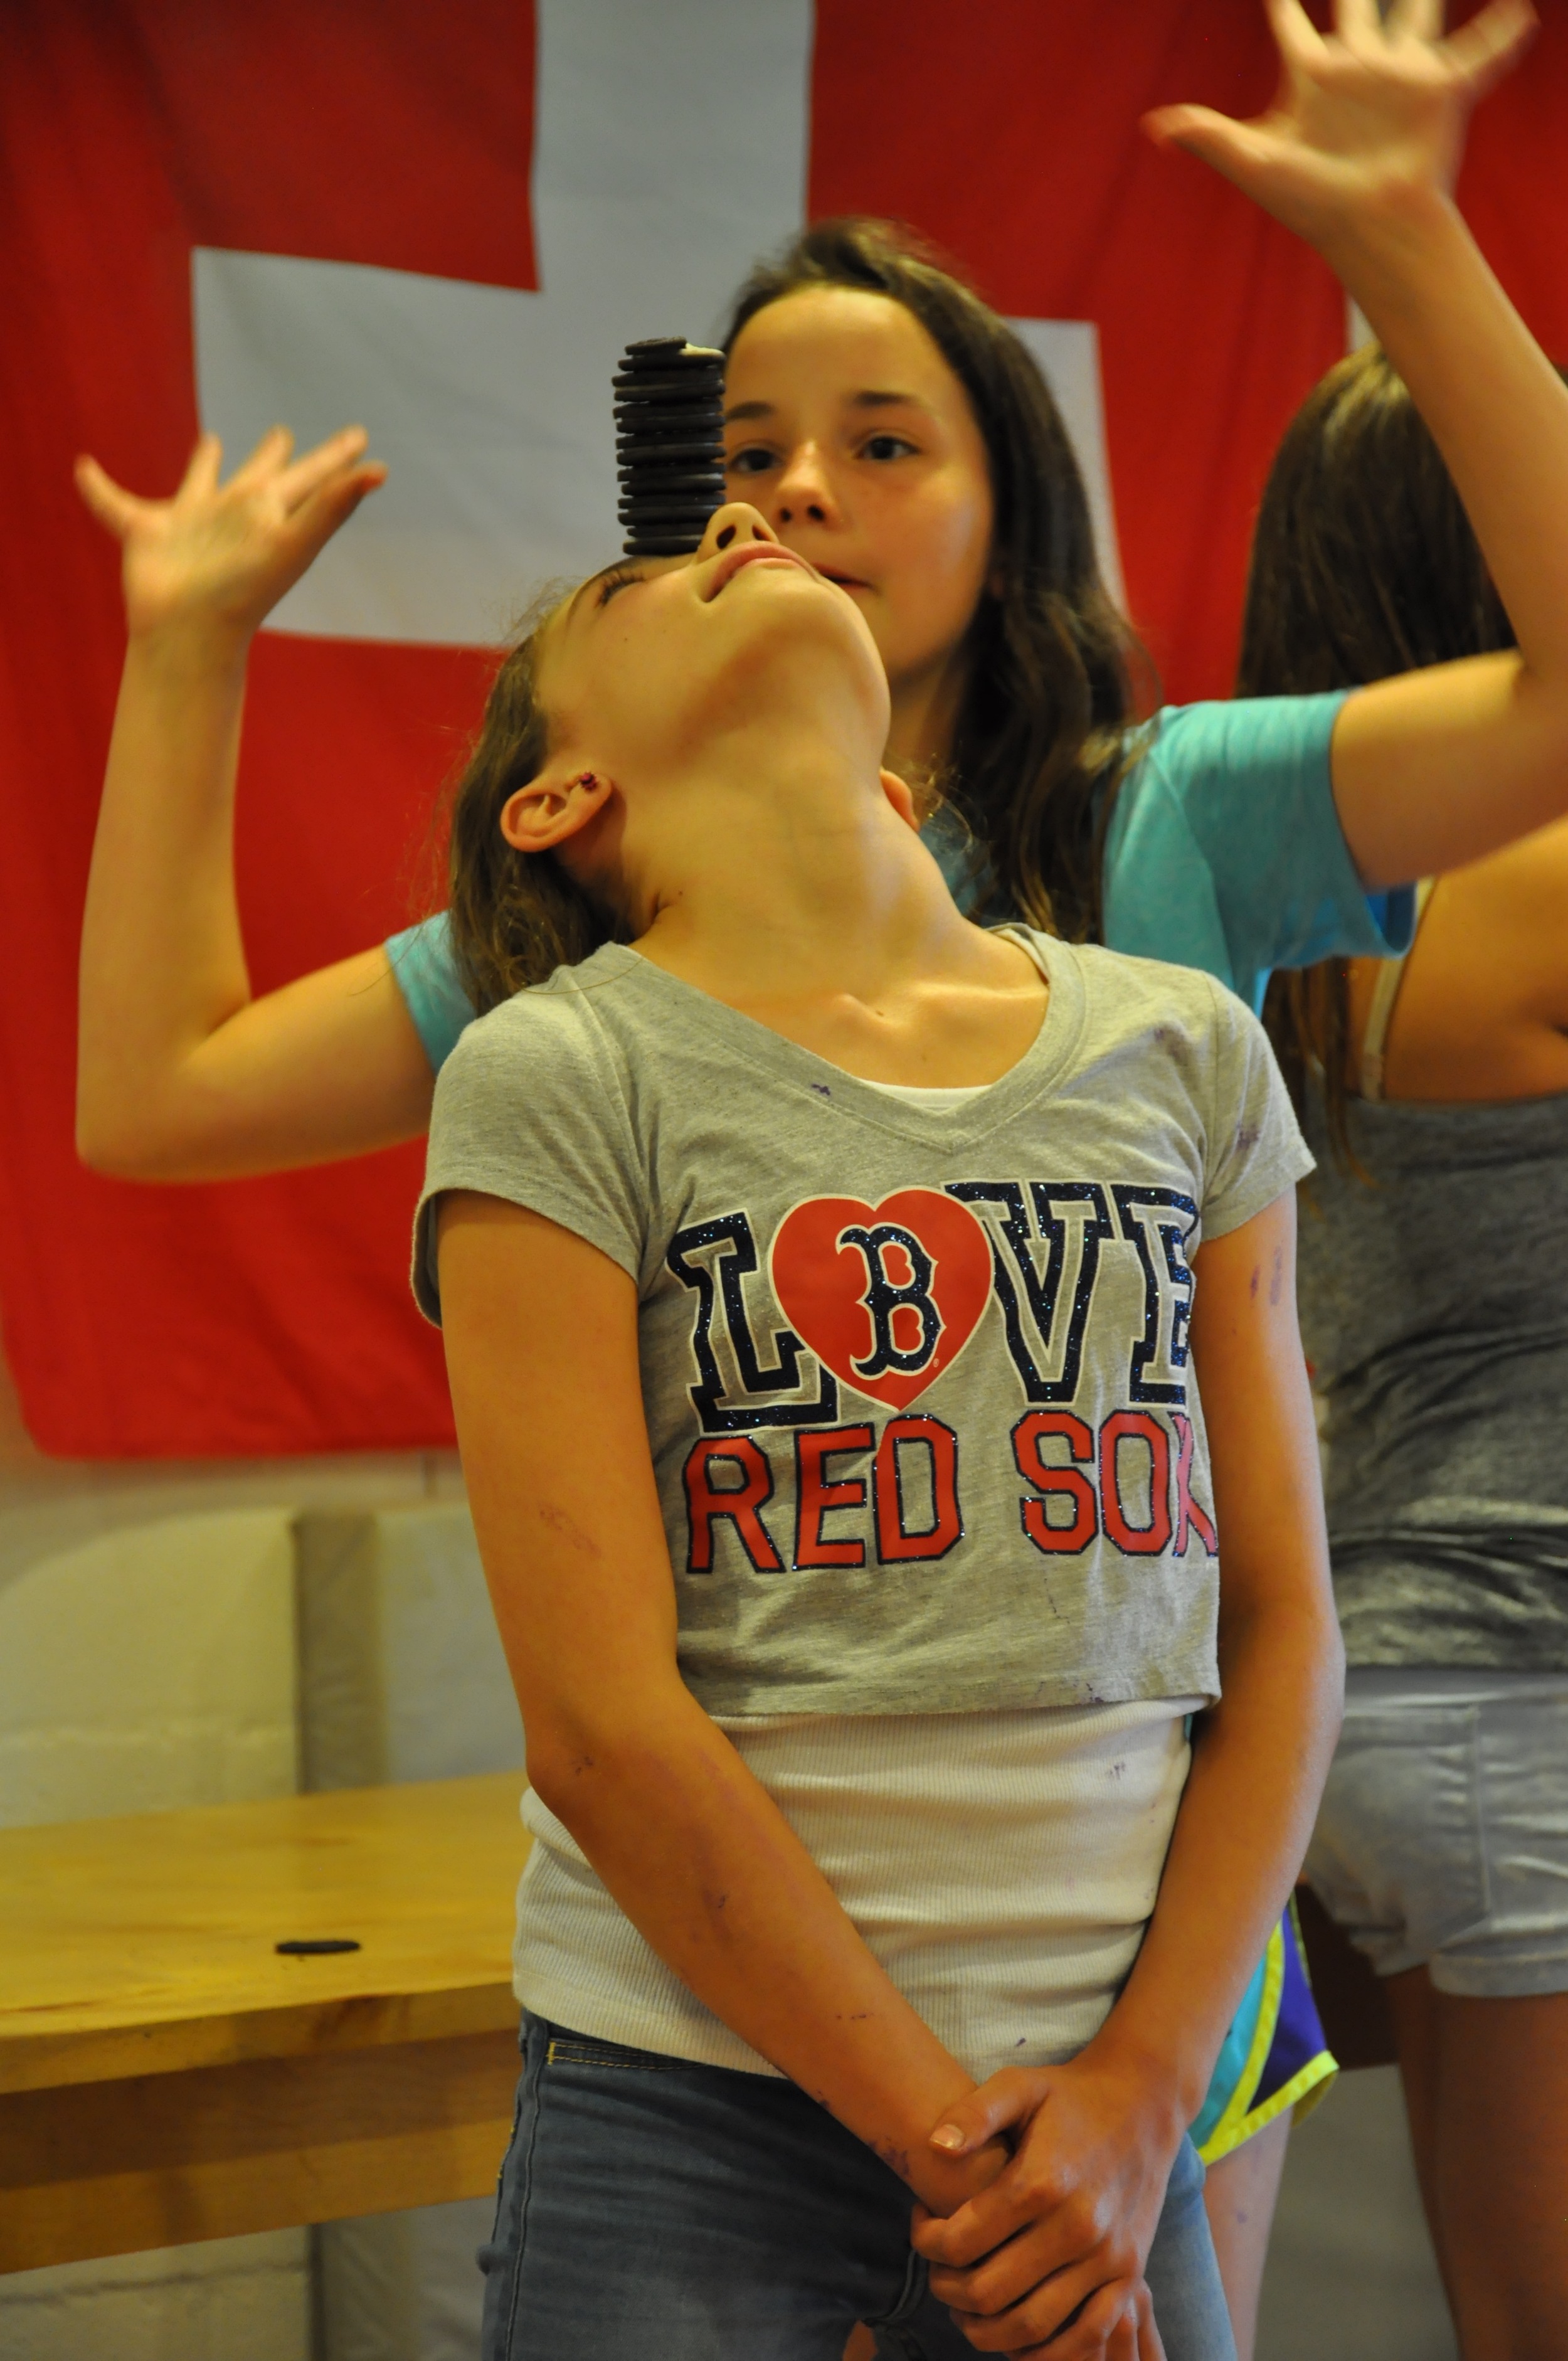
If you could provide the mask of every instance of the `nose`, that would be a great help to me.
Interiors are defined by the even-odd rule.
[[[839,509],[819,446],[813,441],[804,441],[790,449],[772,490],[771,507],[775,522],[780,529],[806,522],[827,524],[840,522]]]
[[[778,536],[761,512],[746,501],[729,501],[719,507],[709,519],[695,561],[699,563],[729,548],[738,538],[763,543],[777,543]]]

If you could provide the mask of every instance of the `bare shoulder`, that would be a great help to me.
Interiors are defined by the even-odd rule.
[[[1487,1022],[1562,1021],[1568,1016],[1568,831],[1567,820],[1557,822],[1441,878],[1410,963],[1411,979],[1417,980],[1422,968],[1464,979]]]
[[[1391,1098],[1464,1101],[1532,1096],[1568,1089],[1568,821],[1560,821],[1441,877],[1410,957],[1389,1028],[1387,1089]],[[1367,1005],[1375,963],[1359,961],[1353,981],[1352,1020],[1358,1029]]]

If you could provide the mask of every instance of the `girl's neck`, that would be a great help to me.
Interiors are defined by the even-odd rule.
[[[884,761],[900,774],[913,777],[938,775],[948,763],[965,695],[970,683],[971,666],[966,650],[951,651],[933,664],[891,684],[891,718]]]
[[[1047,998],[1041,972],[1020,949],[971,925],[959,915],[932,857],[875,777],[854,780],[796,763],[784,778],[734,782],[717,796],[703,783],[674,803],[642,862],[646,882],[639,899],[655,914],[635,947],[651,961],[849,1072],[874,1081],[940,1087],[987,1085],[1010,1071],[1036,1037]]]
[[[972,931],[959,917],[931,856],[872,772],[863,774],[832,751],[797,739],[794,744],[752,745],[742,767],[731,756],[710,774],[690,774],[662,816],[657,836],[632,863],[642,873],[636,900],[652,914],[636,946],[651,960],[737,1005],[773,997],[885,992],[905,976],[964,964]]]

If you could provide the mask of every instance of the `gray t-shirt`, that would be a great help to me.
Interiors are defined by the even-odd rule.
[[[1263,1033],[1239,1001],[1204,974],[1013,930],[1049,979],[1049,1008],[1036,1041],[1005,1078],[942,1113],[894,1100],[618,945],[517,996],[470,1027],[441,1072],[433,1111],[413,1271],[421,1307],[440,1317],[430,1208],[444,1190],[477,1190],[529,1207],[596,1245],[636,1280],[646,1420],[677,1590],[680,1669],[694,1696],[716,1716],[961,1712],[1216,1695],[1217,1562],[1206,1437],[1188,1354],[1194,1247],[1247,1221],[1310,1168]]]

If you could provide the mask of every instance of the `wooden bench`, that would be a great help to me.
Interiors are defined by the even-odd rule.
[[[521,1775],[506,1774],[0,1831],[0,2271],[477,2196],[492,2189],[510,2132],[519,2065],[510,1959],[515,1886],[528,1844],[518,1817]],[[355,1950],[280,1954],[279,1942],[354,1941]]]

